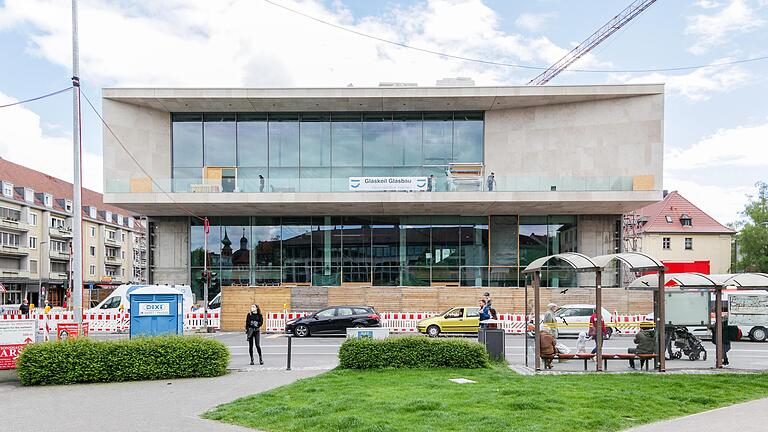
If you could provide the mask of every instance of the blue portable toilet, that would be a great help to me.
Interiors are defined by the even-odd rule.
[[[129,293],[130,307],[130,337],[139,336],[152,336],[172,334],[183,334],[183,295],[181,291],[167,286],[151,285],[139,288]]]

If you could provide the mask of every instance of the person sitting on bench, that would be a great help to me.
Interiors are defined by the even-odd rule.
[[[636,335],[633,342],[636,344],[636,348],[629,348],[627,352],[638,355],[645,354],[655,354],[655,332],[654,330],[655,326],[653,322],[644,321],[640,323],[640,330]],[[640,368],[645,367],[650,358],[640,358]],[[629,364],[630,368],[635,369],[635,363],[634,358],[629,358]]]
[[[540,356],[544,361],[545,369],[552,369],[553,357],[557,353],[556,342],[555,338],[546,330],[541,330],[539,334],[540,342]]]

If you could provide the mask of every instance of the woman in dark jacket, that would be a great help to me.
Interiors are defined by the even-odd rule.
[[[245,325],[245,329],[249,346],[250,364],[254,365],[253,349],[254,343],[255,343],[259,358],[259,365],[263,364],[261,347],[260,346],[260,329],[263,324],[263,316],[258,305],[252,305],[251,309],[246,318]]]

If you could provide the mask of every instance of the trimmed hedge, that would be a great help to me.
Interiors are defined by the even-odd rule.
[[[112,382],[197,377],[211,377],[225,374],[230,356],[229,350],[224,344],[216,340],[192,336],[165,336],[159,337],[111,341],[96,341],[85,339],[30,344],[21,352],[17,365],[19,379],[23,385],[50,385],[101,382]]]
[[[340,368],[353,369],[405,368],[484,368],[490,365],[486,349],[479,343],[461,339],[434,339],[423,337],[395,337],[381,340],[369,339],[348,339],[341,345],[339,353]]]

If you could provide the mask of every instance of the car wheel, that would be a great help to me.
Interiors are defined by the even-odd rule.
[[[768,331],[763,327],[754,327],[750,332],[749,336],[751,340],[757,342],[761,342],[765,341],[768,337]]]
[[[363,328],[366,326],[360,323],[357,324],[356,325],[355,323],[354,328]]]
[[[427,328],[427,335],[431,337],[435,337],[439,336],[440,332],[440,328],[436,325],[432,325]]]
[[[309,336],[309,327],[304,324],[299,324],[301,325],[297,325],[294,329],[294,335],[298,337],[305,337]]]

